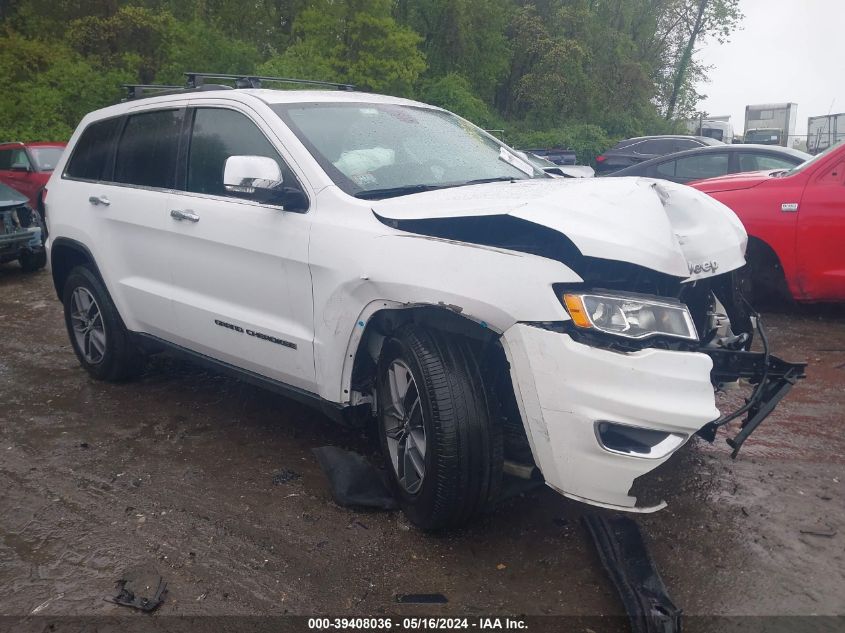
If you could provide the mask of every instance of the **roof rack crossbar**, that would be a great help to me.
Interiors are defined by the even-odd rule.
[[[198,88],[203,85],[204,79],[222,79],[235,81],[237,88],[261,88],[262,81],[281,83],[285,83],[322,86],[335,88],[341,90],[351,91],[355,89],[355,85],[349,84],[315,80],[279,77],[233,74],[215,74],[207,73],[185,72],[188,88]]]
[[[121,86],[127,90],[127,95],[126,100],[132,100],[141,98],[148,95],[150,93],[160,93],[170,91],[179,91],[184,89],[184,86],[153,84],[124,84]]]

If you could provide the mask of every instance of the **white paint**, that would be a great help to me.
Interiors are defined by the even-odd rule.
[[[594,504],[630,508],[634,501],[626,495],[632,479],[660,463],[602,451],[593,433],[593,420],[604,419],[689,435],[717,415],[709,379],[710,361],[706,355],[652,350],[623,355],[583,346],[563,335],[520,323],[569,320],[551,285],[582,282],[573,270],[556,260],[508,250],[421,236],[386,226],[374,214],[393,219],[444,218],[506,214],[563,233],[587,256],[627,262],[689,280],[722,274],[742,265],[746,234],[733,212],[709,197],[683,185],[640,179],[542,179],[472,185],[371,202],[354,198],[341,191],[264,101],[333,101],[414,104],[405,100],[359,93],[236,90],[160,97],[117,105],[86,116],[49,182],[48,220],[51,236],[77,240],[89,248],[128,329],[149,334],[347,406],[352,402],[351,375],[353,360],[367,323],[377,312],[419,306],[445,306],[502,336],[533,454],[551,487]],[[219,106],[241,112],[263,132],[302,184],[311,206],[305,214],[227,197],[68,180],[61,177],[81,130],[94,119],[164,106]],[[196,214],[199,222],[176,222],[169,215],[173,208]],[[89,197],[105,195],[112,201],[109,207],[90,205]],[[272,344],[265,337],[276,337],[289,345]]]

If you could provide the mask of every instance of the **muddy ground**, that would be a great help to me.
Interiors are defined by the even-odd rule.
[[[287,399],[172,359],[155,358],[141,381],[119,386],[94,382],[79,366],[71,350],[48,272],[26,275],[14,263],[0,268],[0,615],[121,614],[127,610],[104,601],[126,567],[155,564],[168,583],[169,595],[157,614],[487,614],[622,614],[622,607],[578,521],[585,507],[543,488],[508,501],[491,516],[459,533],[431,537],[412,528],[400,513],[356,512],[335,505],[310,449],[327,443],[371,452],[366,439]],[[640,519],[672,598],[688,614],[845,614],[845,313],[836,309],[803,308],[766,316],[773,348],[784,358],[810,361],[808,376],[749,441],[735,462],[721,436],[713,446],[697,439],[665,465],[659,483],[669,508]],[[444,593],[449,603],[423,607],[396,604],[397,593]]]

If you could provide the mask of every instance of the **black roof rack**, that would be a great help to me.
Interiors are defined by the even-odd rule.
[[[187,84],[188,89],[200,88],[203,84],[205,79],[219,79],[234,81],[237,88],[261,88],[264,81],[278,83],[286,83],[321,86],[350,91],[355,89],[354,85],[350,84],[304,79],[282,77],[230,74],[219,74],[186,72]]]
[[[199,91],[232,89],[231,85],[205,84],[206,79],[225,80],[235,82],[235,89],[256,88],[262,88],[262,82],[286,83],[328,87],[342,90],[351,91],[355,89],[355,85],[306,79],[235,74],[222,74],[185,72],[186,82],[185,86],[171,85],[141,84],[124,84],[123,86],[127,91],[126,101],[177,93]]]
[[[184,86],[146,84],[123,84],[123,88],[127,89],[127,95],[125,100],[132,100],[159,94],[183,90]]]

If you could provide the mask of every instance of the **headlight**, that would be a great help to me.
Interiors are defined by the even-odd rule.
[[[583,293],[565,293],[561,298],[575,325],[580,328],[591,329],[633,339],[640,339],[660,335],[692,340],[698,339],[690,313],[685,305],[644,298]]]

